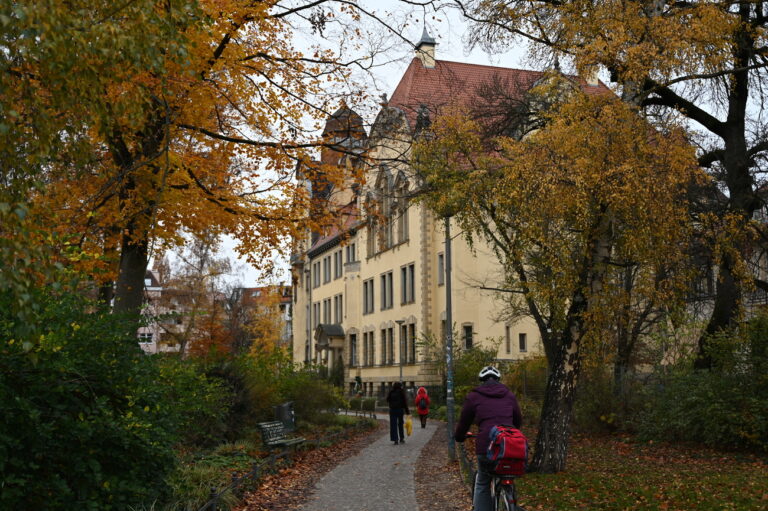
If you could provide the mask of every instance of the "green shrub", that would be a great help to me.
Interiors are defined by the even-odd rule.
[[[290,378],[293,368],[287,354],[281,350],[275,350],[271,352],[239,355],[234,357],[221,357],[206,361],[205,373],[210,378],[218,381],[227,388],[230,397],[228,410],[223,420],[223,438],[233,441],[239,438],[244,430],[253,430],[258,422],[274,420],[274,406],[285,400],[280,391],[280,382]]]
[[[178,417],[153,360],[142,354],[133,335],[114,317],[94,313],[76,294],[56,295],[41,291],[35,298],[42,321],[39,342],[28,352],[14,338],[14,318],[6,315],[5,294],[0,293],[0,456],[0,478],[3,482],[0,503],[1,509],[124,509],[151,503],[165,492],[164,476],[174,465],[173,445],[178,437]]]
[[[548,374],[547,361],[545,356],[525,359],[508,365],[503,373],[503,381],[519,398],[522,396],[533,399],[543,400],[544,395],[547,383]]]
[[[640,381],[625,377],[622,393],[617,393],[614,383],[612,367],[599,366],[586,371],[581,375],[574,407],[574,425],[577,431],[593,433],[603,433],[621,430],[629,432],[635,432],[635,419],[637,412],[643,408],[645,400],[643,393],[643,385]]]
[[[640,438],[673,441],[692,441],[715,447],[730,448],[756,448],[768,451],[768,388],[765,375],[761,378],[750,378],[746,374],[732,373],[682,371],[668,377],[663,384],[646,390],[646,408],[639,414],[637,422]]]
[[[160,371],[159,383],[163,385],[170,411],[176,415],[175,424],[181,444],[193,447],[214,445],[226,437],[228,429],[226,421],[234,400],[234,394],[223,380],[205,375],[202,367],[192,360],[180,360],[176,355],[166,357],[155,357]]]
[[[295,415],[310,422],[314,422],[322,412],[340,407],[344,402],[340,389],[334,387],[315,372],[309,369],[300,369],[289,375],[285,375],[279,382],[279,397],[286,401],[293,401]]]

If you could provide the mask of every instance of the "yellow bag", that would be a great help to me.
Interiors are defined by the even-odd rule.
[[[410,436],[412,433],[413,428],[413,424],[411,415],[407,415],[405,419],[405,423],[404,424],[407,435]]]

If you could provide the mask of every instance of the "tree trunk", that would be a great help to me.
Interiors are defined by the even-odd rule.
[[[568,444],[570,433],[570,426],[577,379],[580,369],[579,342],[571,333],[569,328],[565,330],[558,354],[552,365],[553,369],[547,383],[545,398],[542,409],[539,426],[539,431],[536,441],[534,456],[531,465],[531,471],[546,473],[556,473],[565,469]]]
[[[132,235],[134,230],[129,227],[123,235],[119,271],[116,286],[114,312],[119,315],[123,315],[135,321],[137,328],[144,295],[144,280],[148,263],[148,240],[145,232],[137,233],[136,240]]]
[[[613,217],[604,205],[595,223],[594,234],[583,259],[577,284],[566,315],[566,326],[560,337],[560,342],[547,385],[533,460],[531,466],[532,471],[547,473],[553,473],[565,470],[567,452],[576,387],[581,367],[580,343],[587,331],[586,315],[589,311],[589,297],[601,294],[612,247]]]
[[[714,307],[711,317],[705,329],[698,342],[698,351],[694,364],[694,368],[702,370],[712,368],[713,360],[708,348],[708,343],[712,335],[729,328],[733,327],[738,314],[742,294],[740,285],[733,273],[733,261],[731,256],[725,256],[723,262],[718,266],[719,273],[718,277]]]

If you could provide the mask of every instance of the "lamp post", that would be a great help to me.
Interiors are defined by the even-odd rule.
[[[307,318],[306,333],[307,337],[306,356],[306,364],[311,367],[312,357],[312,342],[311,338],[312,324],[312,277],[310,267],[311,269],[311,259],[309,259],[307,263],[309,266],[304,270],[305,276],[305,283],[307,287],[308,302],[307,313]]]
[[[399,350],[399,381],[403,384],[403,329],[402,327],[405,321],[406,320],[396,320],[398,327],[400,337]]]
[[[453,375],[452,330],[453,323],[452,316],[451,275],[451,247],[450,224],[450,216],[445,216],[445,280],[446,302],[446,345],[445,349],[446,365],[446,395],[447,417],[448,441],[448,452],[450,460],[455,460],[454,417]]]

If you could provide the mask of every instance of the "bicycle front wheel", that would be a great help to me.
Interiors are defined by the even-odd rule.
[[[495,498],[495,511],[516,511],[515,496],[514,486],[498,484],[496,487]]]

